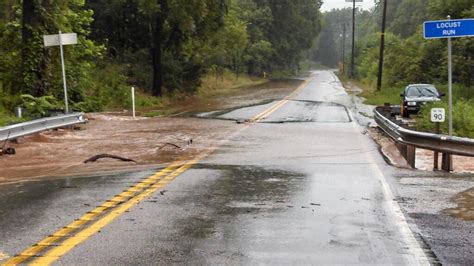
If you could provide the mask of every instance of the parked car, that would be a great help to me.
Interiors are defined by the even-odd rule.
[[[440,101],[440,98],[445,95],[445,94],[438,91],[434,85],[430,84],[410,84],[405,88],[404,93],[400,94],[402,98],[401,109],[401,115],[404,117],[408,117],[412,113],[417,113],[425,103],[431,102]]]

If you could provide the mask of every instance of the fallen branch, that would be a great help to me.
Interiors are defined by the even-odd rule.
[[[9,136],[10,138],[11,131],[8,131],[8,133],[7,137],[4,142],[1,148],[0,149],[3,150],[8,142],[9,140]]]
[[[167,146],[171,146],[177,148],[177,149],[181,149],[181,147],[175,144],[167,142],[167,143],[164,144],[157,149],[160,150]]]
[[[0,155],[6,154],[11,155],[12,155],[16,154],[16,150],[13,148],[9,147],[5,148],[9,140],[9,139],[11,132],[12,131],[9,131],[7,137],[4,142],[1,148],[0,149]]]
[[[135,160],[118,156],[109,154],[100,154],[93,156],[83,162],[86,163],[84,164],[97,161],[99,159],[106,158],[110,158],[119,160],[127,162],[136,162]]]
[[[5,149],[1,148],[0,149],[0,155],[6,154],[8,155],[12,155],[16,154],[16,150],[13,148],[9,147]]]

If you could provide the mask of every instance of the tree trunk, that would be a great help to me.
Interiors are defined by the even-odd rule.
[[[22,89],[24,93],[29,93],[35,96],[42,96],[46,94],[47,81],[47,77],[46,73],[49,60],[48,60],[47,55],[42,43],[41,29],[43,25],[43,21],[41,17],[40,10],[34,0],[24,0],[22,4],[22,33],[21,68],[23,88]]]
[[[21,69],[23,88],[23,92],[31,93],[32,88],[30,86],[29,82],[27,81],[30,75],[29,74],[32,68],[28,65],[30,57],[30,47],[29,45],[32,39],[33,35],[32,28],[34,24],[37,24],[34,0],[24,0],[22,4],[22,43],[21,58],[22,60],[21,65]]]
[[[151,52],[153,69],[153,73],[152,94],[155,96],[161,96],[162,94],[163,73],[162,66],[162,54],[163,32],[163,27],[168,11],[168,6],[167,0],[157,0],[161,10],[156,16],[152,34],[152,43]]]

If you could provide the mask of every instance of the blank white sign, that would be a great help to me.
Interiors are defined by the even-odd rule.
[[[61,36],[62,45],[68,45],[77,44],[77,34],[75,33],[62,33]],[[44,42],[44,46],[48,47],[49,46],[59,46],[59,36],[58,34],[55,34],[51,35],[44,35],[43,38]]]

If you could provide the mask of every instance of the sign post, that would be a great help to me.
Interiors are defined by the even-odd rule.
[[[453,134],[452,107],[452,49],[451,38],[460,37],[467,37],[474,36],[474,19],[463,19],[451,20],[451,16],[447,16],[448,20],[434,21],[428,21],[424,22],[424,39],[432,39],[447,38],[448,46],[448,96],[449,108],[448,112],[449,130],[449,135],[452,136]]]
[[[452,20],[450,16],[447,16],[447,20],[437,21],[428,21],[424,22],[424,38],[428,39],[447,38],[448,50],[448,98],[449,108],[448,112],[449,132],[449,136],[453,136],[453,120],[452,116],[453,112],[452,101],[452,46],[451,39],[458,37],[470,37],[474,36],[474,19],[456,19]],[[452,157],[450,154],[443,154],[442,163],[442,169],[449,172],[453,170]],[[435,166],[437,166],[437,162],[436,160]]]
[[[44,47],[53,46],[60,46],[60,51],[61,63],[63,83],[64,95],[65,108],[65,112],[67,115],[69,111],[68,104],[68,100],[67,89],[66,76],[64,59],[64,55],[63,46],[66,45],[77,44],[77,33],[69,33],[63,34],[60,30],[58,34],[50,35],[43,35]]]

